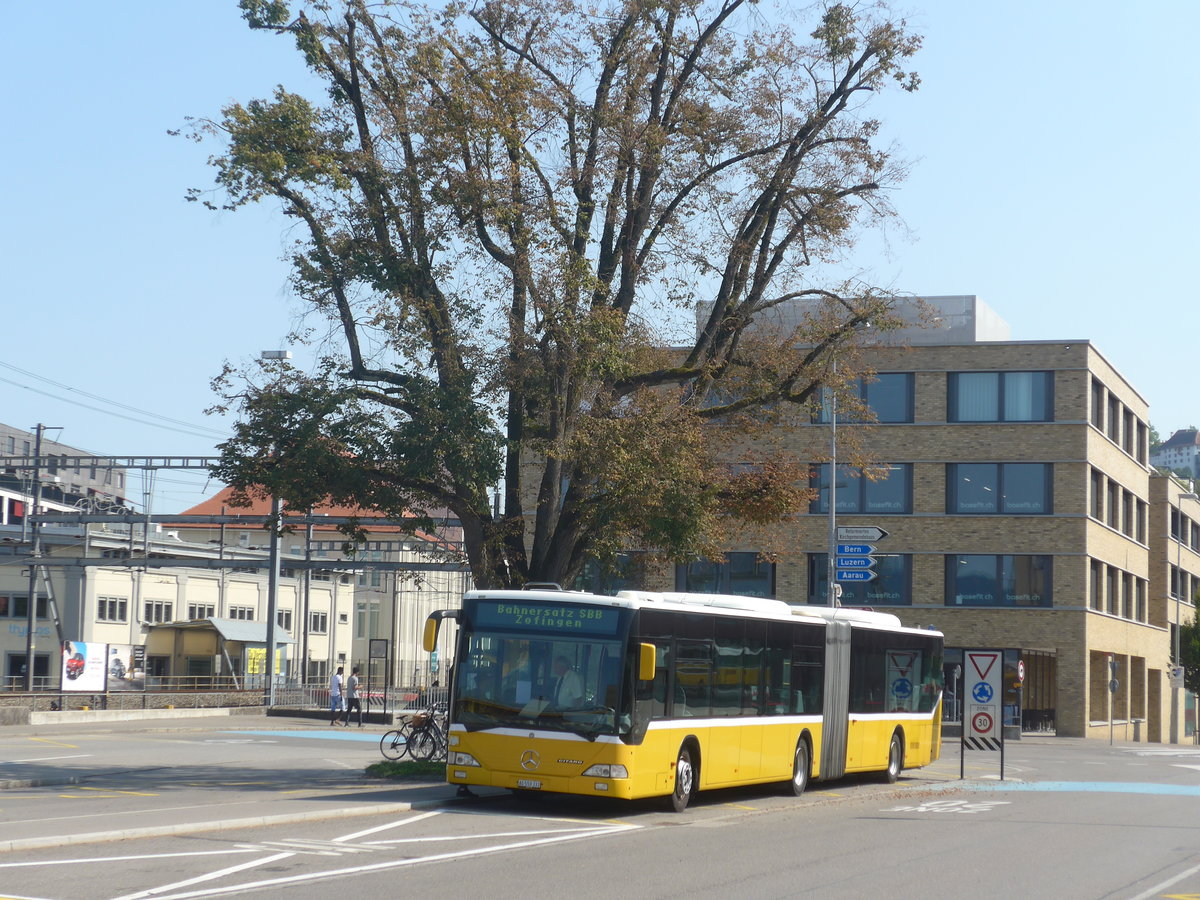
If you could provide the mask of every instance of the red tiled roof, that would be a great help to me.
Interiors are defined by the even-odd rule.
[[[265,516],[270,514],[271,500],[264,498],[252,498],[249,506],[233,507],[232,502],[233,487],[225,487],[214,496],[182,512],[181,515],[230,515]],[[324,515],[342,517],[378,517],[380,513],[360,507],[329,505],[312,508],[313,515]],[[397,525],[380,525],[372,524],[366,528],[373,533],[399,533],[406,530]],[[206,528],[214,527],[209,525],[176,523],[171,525],[171,529]],[[314,531],[334,531],[338,526],[331,524],[314,524]],[[420,532],[411,532],[417,537],[432,541],[441,540],[437,537]]]

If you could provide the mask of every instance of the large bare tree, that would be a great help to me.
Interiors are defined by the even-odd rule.
[[[310,310],[318,370],[278,369],[266,384],[225,375],[217,384],[241,416],[214,474],[244,491],[273,493],[300,509],[328,498],[399,516],[447,508],[462,522],[470,570],[481,587],[572,580],[589,557],[607,558],[623,546],[652,547],[673,560],[715,552],[736,522],[774,522],[797,511],[808,496],[803,468],[759,438],[765,428],[809,412],[838,355],[848,360],[865,321],[880,330],[894,321],[888,295],[820,282],[822,265],[842,259],[858,229],[892,213],[883,194],[900,176],[864,110],[875,91],[917,86],[906,65],[920,42],[878,5],[817,5],[801,27],[767,16],[748,0],[513,0],[426,5],[358,0],[290,5],[274,0],[241,0],[249,25],[293,41],[329,92],[320,102],[278,88],[273,98],[228,106],[219,119],[197,122],[196,135],[217,136],[217,194],[192,193],[211,207],[275,200],[295,220],[294,289]],[[807,300],[803,317],[777,314]]]

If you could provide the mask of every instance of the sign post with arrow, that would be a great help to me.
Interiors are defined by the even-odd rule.
[[[876,562],[873,554],[877,549],[873,542],[878,541],[887,536],[887,532],[876,526],[841,526],[837,528],[836,582],[869,582],[878,576],[873,568]]]

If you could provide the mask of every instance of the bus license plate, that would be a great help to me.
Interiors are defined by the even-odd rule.
[[[525,779],[517,779],[517,787],[525,789],[541,789],[543,783],[539,780]]]

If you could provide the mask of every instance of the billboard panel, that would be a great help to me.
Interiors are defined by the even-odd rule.
[[[145,689],[145,645],[117,644],[108,644],[107,661],[107,690],[112,691],[140,691]]]
[[[67,641],[63,643],[61,682],[61,690],[66,691],[93,692],[103,692],[106,688],[107,666],[107,645],[102,643],[91,643],[75,641]]]

